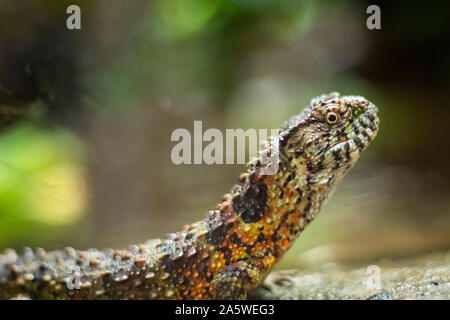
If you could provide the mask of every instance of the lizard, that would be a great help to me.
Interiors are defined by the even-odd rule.
[[[8,248],[0,257],[0,299],[9,299],[22,295],[34,299],[245,299],[249,291],[259,285],[291,246],[303,230],[317,215],[326,200],[377,134],[379,125],[378,110],[376,106],[361,96],[342,96],[337,93],[328,93],[312,99],[309,106],[286,122],[277,137],[272,137],[258,156],[248,163],[246,172],[240,176],[237,184],[222,199],[215,209],[208,212],[203,220],[183,227],[178,232],[120,250],[107,249],[101,251],[96,249],[80,250],[69,248],[48,252],[41,248],[33,250],[26,247],[21,255]],[[261,163],[263,155],[277,154],[277,171],[273,174],[264,174],[263,168],[271,165]]]

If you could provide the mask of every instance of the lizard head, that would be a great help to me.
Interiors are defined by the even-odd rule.
[[[298,115],[294,117],[283,126],[280,138],[280,152],[288,159],[290,164],[296,168],[301,168],[311,177],[321,179],[328,177],[339,178],[356,162],[361,152],[365,150],[377,133],[379,124],[378,111],[375,105],[360,96],[340,96],[336,92],[312,100],[311,105]]]

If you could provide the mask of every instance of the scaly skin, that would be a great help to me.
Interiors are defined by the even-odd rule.
[[[273,139],[262,153],[279,153],[279,169],[273,176],[260,173],[264,165],[259,157],[248,165],[247,172],[241,175],[239,182],[215,209],[210,211],[204,220],[185,227],[177,233],[120,251],[91,249],[86,251],[78,251],[71,248],[47,253],[42,249],[35,250],[27,249],[20,256],[10,249],[0,256],[0,298],[9,299],[21,294],[34,299],[245,299],[248,291],[259,284],[292,245],[305,226],[315,218],[324,202],[375,136],[378,129],[377,108],[362,97],[352,96],[340,97],[336,92],[313,99],[310,106],[282,126],[277,146]],[[79,282],[79,289],[72,286]]]

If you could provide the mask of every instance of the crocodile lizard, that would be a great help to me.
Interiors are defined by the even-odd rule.
[[[278,137],[272,137],[261,154],[278,154],[278,170],[272,175],[262,173],[267,164],[263,164],[260,155],[248,163],[246,172],[241,175],[238,182],[215,209],[208,212],[203,220],[183,227],[181,231],[122,250],[104,250],[90,249],[82,251],[71,248],[49,252],[39,248],[35,250],[26,247],[21,255],[10,249],[0,255],[0,298],[9,299],[21,295],[34,299],[245,299],[249,291],[260,283],[291,246],[301,232],[316,216],[325,201],[376,135],[379,123],[377,107],[361,96],[341,96],[336,92],[312,99],[310,105],[283,125]]]

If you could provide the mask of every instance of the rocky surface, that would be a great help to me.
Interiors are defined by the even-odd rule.
[[[406,259],[393,260],[389,259],[382,259],[375,263],[355,268],[347,267],[332,263],[325,264],[314,270],[291,270],[275,271],[268,276],[263,285],[253,291],[249,297],[253,299],[379,299],[450,299],[450,250]]]

